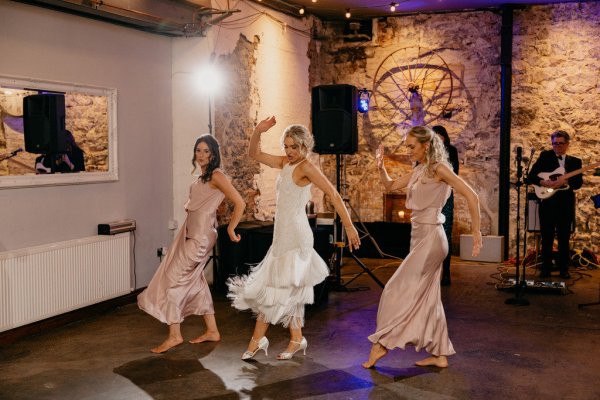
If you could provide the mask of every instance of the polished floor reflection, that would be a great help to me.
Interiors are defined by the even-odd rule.
[[[414,362],[426,356],[412,350],[394,350],[370,371],[359,366],[367,357],[370,345],[366,337],[373,329],[381,289],[365,274],[349,285],[362,290],[347,292],[331,292],[327,304],[308,309],[304,334],[308,341],[307,356],[298,353],[291,361],[276,361],[276,354],[285,349],[288,338],[286,330],[273,326],[267,334],[271,343],[268,358],[261,352],[250,363],[239,359],[252,332],[253,322],[249,314],[236,312],[225,298],[215,298],[215,307],[222,336],[222,342],[192,345],[185,343],[161,355],[151,354],[149,349],[162,341],[166,328],[132,304],[99,316],[0,347],[0,399],[381,399],[600,399],[600,305],[579,309],[578,304],[600,301],[600,270],[572,271],[571,294],[528,293],[529,307],[507,306],[504,301],[515,294],[495,289],[493,282],[501,265],[464,262],[457,258],[453,260],[452,286],[442,288],[450,335],[457,352],[447,369],[415,367]],[[394,271],[395,262],[388,260],[364,260],[384,283]],[[187,340],[196,337],[202,330],[202,319],[194,316],[181,326]],[[342,271],[349,278],[358,269],[348,260]]]

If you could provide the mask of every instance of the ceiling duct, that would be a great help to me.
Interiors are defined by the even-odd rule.
[[[208,28],[240,10],[221,10],[210,8],[211,0],[193,0],[189,1],[181,0],[13,0],[15,1],[113,23],[152,33],[175,37],[180,36],[204,36]]]

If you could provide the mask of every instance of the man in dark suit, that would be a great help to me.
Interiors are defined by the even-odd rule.
[[[554,190],[552,196],[542,200],[539,209],[542,252],[542,263],[540,278],[546,278],[550,276],[553,256],[553,246],[555,235],[558,242],[558,256],[556,263],[560,272],[560,277],[566,279],[571,278],[568,270],[570,255],[569,243],[571,228],[575,218],[575,190],[579,189],[583,183],[582,173],[566,179],[562,176],[555,180],[543,179],[537,175],[541,173],[550,173],[562,167],[565,173],[582,168],[582,160],[566,154],[569,146],[570,137],[565,131],[559,130],[551,135],[552,146],[553,150],[542,151],[539,157],[532,167],[528,175],[528,182],[535,185],[554,189],[558,189],[569,185],[567,190]]]

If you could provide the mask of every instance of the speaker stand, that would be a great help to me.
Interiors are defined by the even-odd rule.
[[[368,268],[351,250],[348,255],[353,258],[357,264],[361,267],[363,271],[344,284],[342,284],[341,271],[343,254],[343,250],[346,245],[346,240],[339,215],[336,214],[334,229],[334,242],[336,249],[332,262],[333,275],[334,279],[331,289],[335,291],[355,291],[359,289],[355,288],[349,288],[346,286],[365,272],[382,288],[385,286]],[[341,182],[342,173],[345,181],[345,170],[342,172],[342,163],[343,165],[342,155],[336,153],[336,188],[342,199],[346,207],[349,207],[349,201],[346,195],[346,184]],[[369,233],[368,236],[375,244],[378,251],[383,254]]]

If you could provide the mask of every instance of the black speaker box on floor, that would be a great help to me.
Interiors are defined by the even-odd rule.
[[[410,250],[411,223],[389,222],[365,222],[364,226],[373,238],[383,253],[402,258],[406,257]],[[361,245],[359,249],[355,251],[355,255],[360,258],[379,258],[379,254],[376,247],[368,237],[361,238]]]
[[[312,127],[315,144],[314,151],[319,154],[354,154],[358,148],[357,107],[357,88],[351,85],[341,84],[337,85],[324,85],[312,87]]]
[[[226,281],[229,277],[247,274],[251,267],[262,261],[272,243],[274,226],[273,222],[241,222],[235,230],[241,237],[241,241],[237,243],[230,242],[227,232],[227,225],[222,225],[218,227],[217,256],[217,266],[214,270],[214,292],[223,294],[227,292]],[[329,237],[333,232],[332,226],[311,227],[314,237],[314,248],[327,264],[334,250]],[[327,302],[329,290],[326,280],[314,287],[314,306]]]
[[[24,128],[25,150],[30,153],[46,154],[53,153],[62,153],[66,151],[67,145],[65,131],[65,99],[63,94],[39,94],[24,97],[23,102],[23,118]]]

